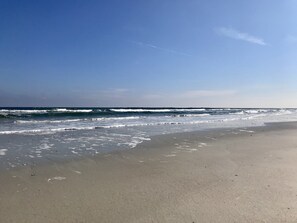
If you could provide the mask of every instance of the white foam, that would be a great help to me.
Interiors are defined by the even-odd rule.
[[[58,176],[50,178],[49,177],[48,182],[49,182],[53,180],[58,180],[59,181],[64,180],[67,178],[65,177]]]
[[[118,112],[169,112],[173,110],[169,109],[110,109],[111,111]]]
[[[43,114],[48,112],[48,110],[29,110],[13,109],[10,110],[6,109],[2,109],[1,108],[0,113],[4,115],[11,114],[17,115],[26,114]]]
[[[245,110],[244,112],[248,114],[256,114],[260,112],[260,110]]]
[[[150,141],[151,139],[150,138],[142,137],[133,137],[142,141]]]
[[[254,131],[241,129],[239,131],[241,132],[254,133]]]
[[[0,135],[11,134],[19,134],[36,133],[34,134],[42,133],[44,134],[49,133],[60,132],[64,131],[81,130],[91,130],[97,128],[95,127],[71,127],[69,128],[59,128],[41,129],[34,129],[22,130],[4,131],[0,131]]]
[[[60,123],[75,122],[83,121],[85,119],[67,119],[65,120],[16,120],[15,123],[25,124],[36,123]]]
[[[175,154],[171,154],[167,155],[163,155],[166,157],[175,157],[177,155]]]
[[[7,149],[0,149],[0,156],[2,156],[6,155]]]
[[[258,118],[267,116],[267,114],[256,114],[258,115],[253,115],[246,117],[241,118],[241,120],[248,120],[257,119]]]
[[[12,129],[8,126],[1,127],[0,134],[53,134],[57,132],[76,130],[89,130],[105,128],[105,129],[114,128],[129,128],[129,131],[136,127],[156,126],[175,125],[184,125],[181,127],[172,127],[184,131],[183,126],[188,126],[192,125],[194,127],[189,127],[189,130],[195,128],[195,124],[199,128],[234,126],[235,127],[242,127],[254,125],[261,125],[266,121],[289,120],[291,117],[296,119],[297,110],[288,109],[241,109],[243,110],[233,109],[238,113],[222,114],[187,114],[189,113],[173,115],[155,115],[137,116],[111,117],[92,117],[76,119],[58,119],[36,120],[32,119],[28,120],[16,120],[15,123],[23,125],[14,125]],[[156,112],[192,111],[211,110],[228,110],[226,109],[177,109],[179,108],[171,109],[168,108],[164,109],[127,109],[122,109],[113,109],[112,110],[124,112],[130,111],[137,112],[149,111]],[[75,109],[60,108],[56,110],[61,112],[70,111],[89,111],[93,109]],[[164,127],[163,133],[171,132],[169,127],[167,132]],[[27,123],[36,124],[37,125],[25,125]],[[4,108],[0,111],[6,111]],[[289,115],[295,112],[294,115]],[[54,111],[53,109],[48,111]],[[42,110],[36,110],[39,112]]]
[[[72,113],[70,112],[76,113],[74,112],[83,113],[88,113],[94,111],[91,109],[73,109],[59,108],[60,109],[55,109],[52,111],[59,112],[68,112]]]
[[[128,117],[113,117],[97,118],[93,118],[90,120],[95,121],[110,120],[133,120],[141,118],[138,116],[130,116]]]
[[[188,150],[192,152],[196,151],[198,150],[194,148]]]
[[[42,144],[38,147],[42,150],[49,150],[51,147],[49,144],[45,143]]]
[[[65,128],[59,128],[55,129],[36,129],[20,130],[4,131],[0,131],[0,134],[17,134],[32,133],[50,132],[66,131],[65,130]]]
[[[87,148],[85,149],[86,151],[95,150],[94,148],[90,147],[91,148]]]
[[[188,117],[201,117],[210,116],[210,114],[191,114],[187,115],[184,116]]]
[[[207,144],[205,143],[199,143],[198,147],[201,148],[207,146]]]
[[[212,137],[206,136],[204,137],[212,140],[217,140],[217,139]]]
[[[46,112],[49,110],[24,110],[18,109],[19,110],[10,109],[12,110],[8,109],[1,109],[0,112],[16,113],[35,113]]]
[[[137,109],[139,108],[131,109],[126,109],[120,108],[118,109],[110,109],[111,111],[118,112],[160,112],[158,113],[167,112],[193,112],[206,111],[206,109],[202,108],[178,108],[170,109],[166,108],[160,109],[153,108],[155,109]]]
[[[281,115],[292,114],[293,112],[289,110],[283,109],[282,109],[278,111],[279,112],[275,114],[277,115]]]
[[[206,109],[202,108],[193,109],[195,108],[191,109],[172,109],[173,111],[184,112],[193,112],[202,111],[206,111]]]

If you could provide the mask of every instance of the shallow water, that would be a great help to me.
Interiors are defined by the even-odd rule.
[[[62,159],[70,159],[87,155],[95,155],[101,153],[107,153],[111,151],[125,149],[134,148],[138,144],[146,140],[150,140],[150,136],[172,133],[192,131],[214,128],[241,127],[261,126],[266,122],[297,121],[297,109],[241,109],[219,108],[215,109],[203,108],[113,108],[25,108],[27,109],[15,108],[11,109],[3,108],[0,112],[0,166],[8,168],[46,161],[52,161]]]

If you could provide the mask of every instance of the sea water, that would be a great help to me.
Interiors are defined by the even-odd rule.
[[[0,167],[15,167],[34,162],[41,162],[45,160],[71,159],[75,157],[86,156],[93,156],[97,154],[110,152],[116,150],[129,149],[146,140],[150,140],[151,136],[156,135],[201,130],[213,128],[247,127],[264,125],[265,122],[297,121],[297,109],[261,109],[223,108],[0,108]]]

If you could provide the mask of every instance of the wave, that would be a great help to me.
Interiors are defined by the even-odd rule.
[[[23,118],[48,117],[55,117],[72,116],[76,117],[80,116],[95,115],[101,114],[99,115],[105,115],[105,113],[100,110],[86,109],[62,109],[58,108],[60,109],[48,109],[44,110],[38,109],[34,110],[34,109],[29,110],[25,110],[17,109],[18,110],[12,109],[1,109],[0,112],[0,116],[7,118],[20,118],[25,117]]]
[[[252,114],[267,113],[271,112],[272,113],[278,111],[276,110],[260,109],[246,109],[233,113],[237,115]]]
[[[133,120],[141,118],[138,116],[129,116],[127,117],[111,117],[95,118],[91,118],[92,121],[97,121],[112,120]]]
[[[212,111],[202,108],[78,108],[80,109],[72,108],[56,108],[34,109],[35,108],[30,109],[0,109],[0,114],[1,118],[37,118],[42,117],[40,118],[53,117],[77,117],[84,116],[82,117],[93,116],[101,116],[126,115],[130,115],[133,113],[143,115],[148,115],[152,113],[155,114],[164,114],[168,113],[171,114],[194,113],[206,113]]]
[[[261,109],[257,109],[259,110],[245,110],[244,112],[249,114],[253,114],[264,113],[271,111],[272,110]]]
[[[139,119],[150,119],[151,116],[153,120],[159,117],[172,118],[176,117],[181,118],[185,117],[195,118],[211,116],[215,118],[231,115],[237,115],[243,117],[247,117],[259,114],[278,115],[288,115],[293,113],[297,113],[296,109],[262,109],[253,108],[255,109],[225,108],[29,108],[23,109],[17,108],[13,109],[3,108],[0,111],[0,118],[1,122],[13,122],[17,124],[57,124],[61,123],[84,122],[100,122],[128,120]]]
[[[66,120],[18,120],[14,121],[14,123],[25,124],[43,123],[61,123],[76,122],[83,121],[83,119],[70,119]]]
[[[42,126],[42,128],[38,128],[21,130],[16,130],[0,131],[0,134],[29,134],[33,133],[42,134],[52,133],[64,131],[87,130],[101,129],[120,128],[128,128],[148,126],[154,126],[177,125],[195,125],[211,123],[231,122],[236,121],[244,121],[261,119],[267,116],[272,117],[276,115],[287,115],[292,113],[292,111],[284,110],[277,110],[277,112],[269,113],[258,113],[248,114],[244,113],[244,116],[240,115],[236,116],[237,115],[223,116],[220,119],[219,116],[212,116],[212,118],[200,119],[183,119],[169,119],[173,116],[164,116],[170,120],[166,121],[157,121],[154,119],[144,119],[147,121],[145,122],[140,121],[136,122],[119,122],[122,120],[128,120],[139,119],[144,120],[142,116],[113,117],[109,117],[82,119],[53,120],[18,120],[15,122],[20,124],[27,123],[46,123],[44,122],[53,123],[79,122],[86,121],[90,121],[94,123],[92,124],[88,122],[82,123],[82,126],[60,126],[60,128],[53,126],[51,128],[47,125]],[[200,117],[207,116],[210,114],[187,114],[186,118],[187,117]],[[104,120],[108,121],[100,123],[100,121],[104,121]],[[109,120],[114,121],[116,122],[109,122]],[[183,116],[177,116],[180,117],[185,117]]]
[[[192,108],[186,109],[178,108],[176,109],[172,109],[173,112],[197,112],[206,111],[206,109],[202,108],[196,108],[198,109]]]
[[[67,109],[64,108],[60,109],[55,109],[52,111],[57,112],[61,112],[70,113],[68,112],[73,113],[71,112],[76,113],[86,113],[93,112],[93,109]]]
[[[129,116],[127,117],[111,117],[93,118],[76,119],[72,119],[54,120],[18,120],[14,121],[14,123],[21,124],[29,124],[54,123],[63,123],[76,122],[93,121],[99,121],[116,120],[133,120],[141,118],[138,116]]]
[[[279,110],[276,114],[276,115],[280,116],[278,115],[288,115],[293,113],[293,111],[284,109]]]
[[[45,133],[52,133],[65,131],[82,130],[89,130],[96,129],[93,127],[76,127],[74,128],[61,128],[43,129],[36,129],[20,130],[16,130],[0,131],[0,135],[16,134],[20,134],[41,133],[47,134]]]
[[[54,128],[36,129],[20,130],[16,130],[0,131],[0,135],[7,134],[17,134],[36,133],[51,133],[65,131],[85,130],[104,129],[116,128],[131,127],[151,126],[168,125],[174,125],[187,124],[202,123],[202,121],[198,121],[198,122],[185,123],[179,122],[164,122],[144,123],[124,124],[116,124],[97,126],[86,126],[80,127]]]
[[[86,130],[105,129],[116,128],[133,127],[152,126],[173,125],[188,125],[208,123],[217,122],[222,122],[229,121],[229,119],[224,119],[226,120],[201,120],[189,122],[173,122],[175,121],[169,122],[161,122],[141,123],[137,123],[119,124],[115,124],[96,126],[92,126],[72,127],[52,128],[36,129],[20,130],[16,130],[0,131],[0,135],[7,134],[23,134],[38,133],[42,133],[42,134],[59,132],[66,131]]]
[[[128,112],[139,113],[151,112],[154,113],[166,113],[183,112],[199,112],[206,111],[206,109],[204,108],[151,108],[147,109],[143,108],[111,108],[110,110],[114,112],[125,112],[130,113]]]
[[[93,109],[64,109],[57,108],[59,109],[48,109],[44,110],[38,109],[2,109],[0,110],[0,114],[20,114],[18,115],[25,114],[37,114],[54,113],[88,113],[93,111]]]
[[[143,112],[170,112],[173,110],[171,109],[110,109],[111,111],[118,112],[136,112],[134,113]]]
[[[35,109],[0,109],[0,114],[2,118],[13,118],[22,117],[26,118],[31,117],[56,117],[71,116],[75,117],[84,116],[101,116],[124,115],[130,115],[133,113],[143,115],[156,114],[174,114],[178,115],[183,114],[204,114],[219,115],[230,114],[240,112],[244,112],[250,114],[255,114],[261,112],[268,112],[268,110],[254,109],[241,109],[219,108],[55,108]]]
[[[210,114],[206,113],[202,113],[204,114],[181,114],[166,116],[167,117],[201,117],[210,116]]]
[[[46,113],[50,110],[41,110],[37,109],[37,110],[32,109],[28,110],[24,109],[25,110],[21,109],[2,109],[1,108],[0,113],[4,113],[8,114],[12,113],[13,114],[23,114],[21,113],[27,114],[42,113]]]

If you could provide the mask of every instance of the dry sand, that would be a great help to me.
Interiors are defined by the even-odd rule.
[[[250,129],[239,129],[219,130],[158,136],[132,150],[103,155],[93,158],[86,158],[82,160],[39,166],[25,167],[21,169],[0,172],[0,222],[34,223],[61,222],[188,222],[297,222],[297,123],[286,123]]]

